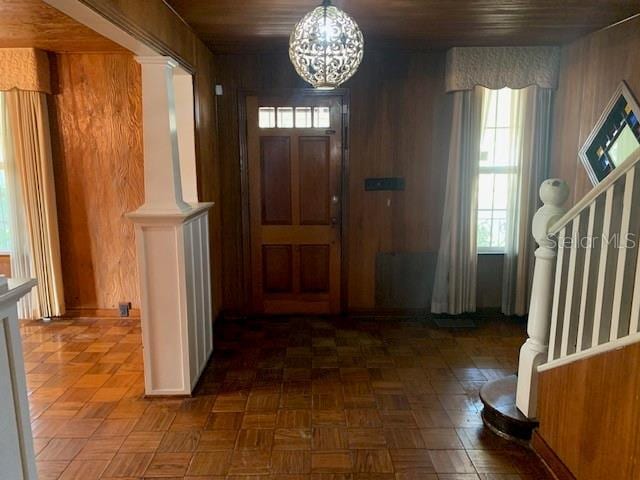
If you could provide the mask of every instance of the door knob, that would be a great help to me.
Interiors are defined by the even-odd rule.
[[[331,198],[331,200],[332,204],[337,205],[339,203],[339,199],[337,195],[333,195]]]

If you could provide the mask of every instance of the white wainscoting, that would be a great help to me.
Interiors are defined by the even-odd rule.
[[[145,380],[145,391],[147,395],[187,395],[191,393],[208,361],[213,349],[212,316],[208,222],[208,211],[212,204],[200,203],[187,213],[164,213],[139,210],[128,215],[136,225],[136,238],[140,273],[142,306],[141,311]]]
[[[21,281],[11,281],[8,286],[6,278],[0,278],[0,479],[15,480],[37,480],[33,442],[30,421],[22,347],[17,314],[17,301],[37,283],[33,280]]]

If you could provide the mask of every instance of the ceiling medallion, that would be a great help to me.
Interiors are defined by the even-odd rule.
[[[290,37],[289,48],[289,56],[298,74],[306,81],[318,89],[334,89],[351,77],[357,70],[362,60],[364,42],[362,33],[355,21],[347,14],[331,4],[330,0],[324,0],[322,4],[304,16],[296,25]]]

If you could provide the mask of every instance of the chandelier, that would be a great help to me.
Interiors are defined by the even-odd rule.
[[[298,74],[306,81],[315,87],[321,89],[333,89],[349,79],[356,71],[362,60],[364,42],[362,33],[354,20],[344,12],[331,4],[330,0],[324,0],[322,4],[304,16],[296,25],[290,37],[289,48],[289,56]]]

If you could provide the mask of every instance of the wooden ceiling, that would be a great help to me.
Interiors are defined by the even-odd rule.
[[[40,0],[0,0],[0,48],[18,48],[33,47],[60,53],[65,52],[90,52],[103,51],[115,52],[124,51],[123,48],[67,16]]]
[[[413,48],[436,48],[465,45],[524,45],[565,43],[587,33],[640,13],[640,0],[335,0],[334,4],[342,8],[354,17],[364,32],[366,42],[382,46]],[[319,0],[164,0],[191,25],[199,36],[214,50],[227,50],[265,47],[285,44],[289,34],[297,20],[308,11],[319,4]]]

